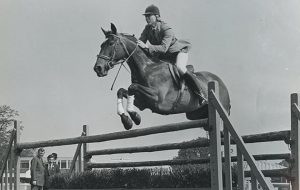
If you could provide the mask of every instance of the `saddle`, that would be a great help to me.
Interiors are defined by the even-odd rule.
[[[178,95],[177,101],[181,101],[180,100],[185,90],[187,90],[186,83],[186,82],[183,77],[181,77],[178,70],[176,66],[172,64],[168,64],[171,75],[173,79],[179,90]],[[204,92],[203,90],[200,90],[200,94],[196,93],[195,90],[196,89],[192,89],[196,95],[200,97],[200,104],[204,105],[207,104],[207,99],[204,97],[207,97]],[[195,75],[194,71],[194,67],[191,65],[187,65],[186,67],[188,71],[189,71]],[[190,86],[188,87],[192,88],[194,87]],[[203,79],[205,80],[204,77]]]
[[[168,64],[169,68],[169,70],[174,81],[179,89],[183,89],[182,88],[185,84],[185,80],[181,77],[178,70],[176,66],[172,64]],[[194,68],[193,65],[187,65],[186,67],[190,72],[194,72]]]

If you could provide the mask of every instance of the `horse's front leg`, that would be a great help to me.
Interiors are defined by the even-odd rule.
[[[132,121],[125,113],[125,111],[123,105],[123,98],[128,98],[128,94],[127,90],[126,90],[122,88],[120,88],[117,92],[117,112],[118,114],[121,118],[121,120],[125,129],[127,130],[131,129],[133,125]]]
[[[151,88],[135,83],[134,83],[130,85],[128,89],[128,100],[127,109],[129,113],[132,111],[134,111],[134,105],[140,109],[141,110],[145,110],[143,109],[147,108],[151,109],[153,111],[157,109],[158,101],[158,93],[157,89]],[[134,96],[139,97],[135,100],[134,101]]]

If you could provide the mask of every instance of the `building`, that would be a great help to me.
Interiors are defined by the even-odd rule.
[[[20,177],[23,178],[30,178],[30,171],[31,161],[32,157],[21,157],[20,160]],[[61,173],[63,173],[68,172],[71,166],[72,160],[74,158],[68,157],[58,157],[57,159],[57,163],[59,166]],[[44,163],[48,163],[47,162],[46,158],[42,158],[44,159]],[[78,159],[77,161],[77,167],[78,165]]]

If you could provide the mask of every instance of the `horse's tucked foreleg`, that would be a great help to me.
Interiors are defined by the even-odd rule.
[[[127,90],[126,90],[122,88],[120,88],[117,93],[117,111],[118,115],[121,115],[125,113],[123,106],[123,100],[124,96],[126,99],[128,95],[127,92],[128,94]]]
[[[123,106],[123,100],[124,96],[126,98],[128,97],[128,93],[126,89],[120,88],[117,93],[117,112],[119,116],[120,114],[121,120],[125,129],[127,130],[131,129],[133,124],[131,120],[128,116],[125,115],[125,112]]]
[[[128,95],[129,97],[135,95],[136,99],[137,98],[134,102],[134,105],[138,107],[141,111],[142,110],[146,108],[150,108],[152,111],[156,109],[158,101],[158,93],[157,89],[152,88],[148,87],[135,83],[134,83],[130,85],[128,89]]]
[[[139,114],[135,111],[134,104],[134,95],[132,91],[128,90],[127,103],[127,111],[129,114],[131,118],[137,126],[138,125],[141,123],[141,118]],[[130,89],[130,87],[128,88]]]
[[[137,93],[138,93],[144,96],[145,98],[146,99],[144,100],[149,99],[152,101],[157,102],[158,100],[158,91],[155,89],[143,86],[139,84],[134,83],[130,85],[128,89],[128,94],[129,96],[134,95]]]
[[[127,111],[130,112],[135,112],[134,105],[134,95],[129,95],[127,98]]]

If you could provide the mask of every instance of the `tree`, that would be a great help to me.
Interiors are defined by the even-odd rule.
[[[22,150],[22,151],[20,155],[22,157],[34,157],[35,155],[35,150],[33,149],[26,149]]]
[[[5,105],[1,105],[0,108],[0,148],[1,156],[0,158],[2,162],[3,160],[4,154],[9,142],[12,130],[13,130],[13,120],[15,120],[19,115],[18,111],[17,111],[13,109],[9,106]],[[0,161],[0,166],[1,168],[2,164]]]
[[[4,105],[0,106],[0,150],[8,144],[12,129],[13,129],[13,120],[19,115],[18,111],[15,110],[10,107],[10,106],[9,106]]]
[[[210,155],[209,148],[210,147],[196,147],[198,148],[181,149],[178,151],[178,155],[172,159],[179,160],[187,160],[201,158],[209,158],[209,153]],[[179,171],[186,170],[194,171],[197,170],[205,170],[209,169],[209,164],[187,164],[189,165],[176,166],[172,166],[172,170],[175,172],[181,170]],[[207,138],[200,137],[198,138],[191,141],[194,141],[204,140]]]

